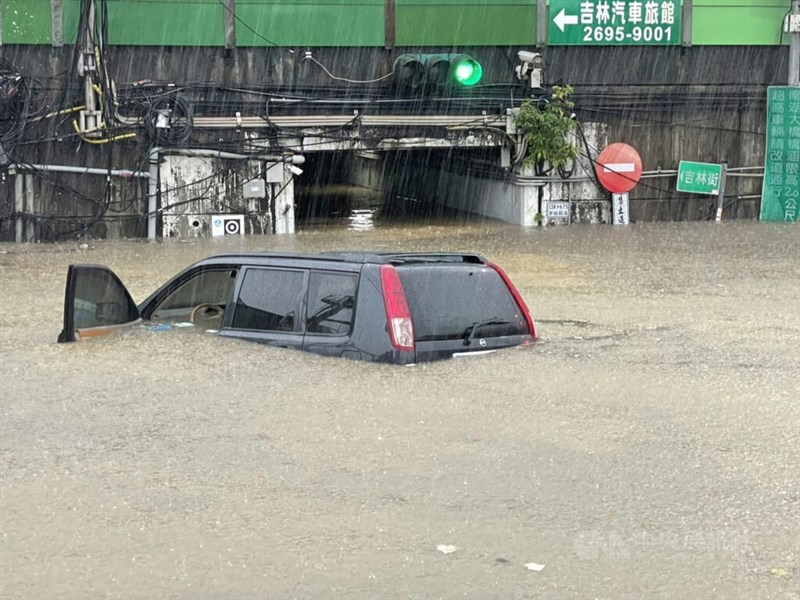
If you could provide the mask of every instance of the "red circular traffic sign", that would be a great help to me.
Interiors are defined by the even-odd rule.
[[[622,143],[614,143],[605,147],[598,157],[596,167],[596,173],[600,182],[607,191],[614,193],[623,193],[632,190],[640,180],[642,169],[641,159],[638,153],[632,146]]]

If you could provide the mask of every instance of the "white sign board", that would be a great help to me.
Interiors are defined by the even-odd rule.
[[[569,219],[570,215],[570,207],[569,202],[559,201],[552,201],[547,203],[546,208],[546,217],[549,219]]]
[[[244,215],[223,214],[221,215],[213,215],[211,219],[212,223],[211,233],[213,237],[231,235],[244,235]]]
[[[625,225],[629,224],[629,197],[628,193],[614,193],[612,196],[612,221],[614,225]]]

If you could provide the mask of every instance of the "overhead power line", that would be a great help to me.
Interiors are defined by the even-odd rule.
[[[217,0],[222,7],[227,12],[238,22],[257,37],[274,47],[285,51],[291,54],[296,53],[292,49],[284,47],[277,43],[262,35],[246,22],[237,15],[235,11],[230,9],[223,0]]]

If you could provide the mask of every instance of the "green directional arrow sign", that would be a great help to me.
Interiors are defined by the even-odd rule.
[[[671,45],[680,43],[681,0],[550,0],[549,11],[549,45]]]

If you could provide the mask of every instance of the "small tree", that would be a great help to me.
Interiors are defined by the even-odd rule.
[[[537,173],[542,173],[544,162],[550,163],[551,168],[562,167],[577,157],[577,148],[569,139],[568,135],[575,130],[576,123],[572,117],[574,103],[571,99],[573,88],[569,86],[553,86],[551,98],[543,106],[530,100],[523,101],[516,119],[517,126],[527,145],[527,151],[523,163],[527,166],[535,164]]]

